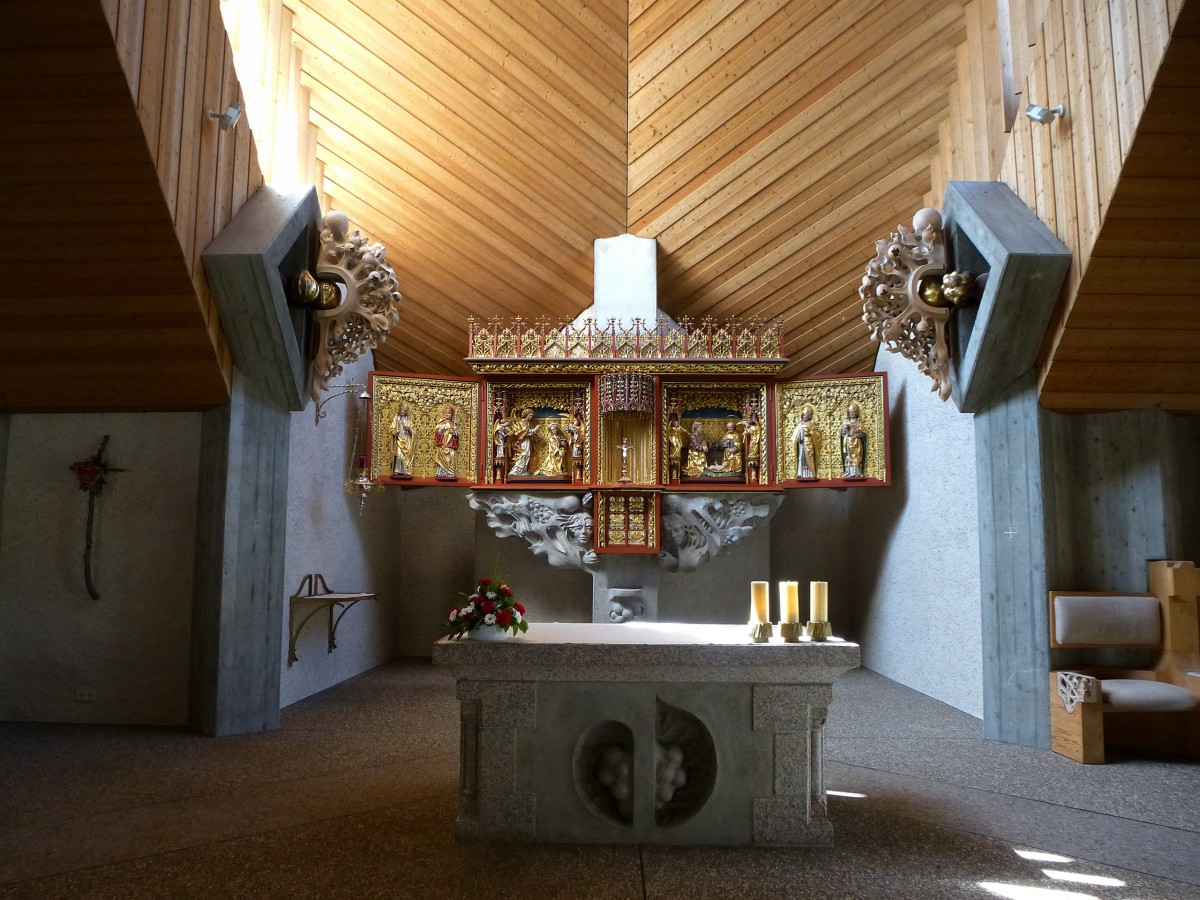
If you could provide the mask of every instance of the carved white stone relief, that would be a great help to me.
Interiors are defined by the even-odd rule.
[[[1100,696],[1098,679],[1080,673],[1061,671],[1057,673],[1057,692],[1059,697],[1063,702],[1066,712],[1071,713],[1079,703],[1094,702]]]
[[[781,498],[775,495],[744,495],[735,497],[692,494],[667,494],[662,498],[660,566],[670,571],[690,572],[744,538],[755,528],[769,521],[779,506]]]
[[[368,243],[357,230],[350,233],[348,220],[344,213],[334,211],[324,215],[320,237],[320,253],[316,272],[322,280],[336,279],[342,286],[340,303],[330,309],[319,309],[315,314],[319,335],[317,353],[313,363],[310,391],[314,399],[319,401],[321,391],[327,391],[330,380],[340,374],[344,366],[354,361],[366,350],[376,347],[399,322],[399,304],[402,298],[393,269],[387,263],[385,247],[378,243]]]
[[[933,208],[919,210],[913,220],[913,231],[899,225],[888,239],[876,241],[877,256],[867,264],[859,291],[863,304],[863,318],[874,340],[884,343],[887,349],[916,362],[920,371],[933,379],[933,388],[943,401],[950,397],[951,387],[946,329],[952,309],[970,292],[972,278],[965,273],[947,272],[946,250],[940,213]]]
[[[590,508],[590,495],[570,495],[554,498],[543,495],[489,492],[468,494],[468,502],[473,509],[484,512],[488,525],[498,537],[520,537],[535,555],[543,555],[552,566],[591,569],[597,562],[598,557],[593,547],[593,520]]]

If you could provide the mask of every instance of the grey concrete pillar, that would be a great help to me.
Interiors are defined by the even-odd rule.
[[[1050,559],[1058,558],[1055,535],[1046,531],[1046,497],[1053,508],[1054,476],[1042,470],[1043,451],[1035,373],[1031,370],[986,408],[975,413],[979,529],[984,726],[986,738],[1040,747],[1049,747],[1047,592],[1049,588]]]
[[[218,736],[261,731],[278,727],[282,634],[283,572],[286,526],[286,495],[289,440],[289,413],[266,396],[266,391],[235,367],[231,403],[203,415],[198,497],[192,631],[190,725],[205,733]]]

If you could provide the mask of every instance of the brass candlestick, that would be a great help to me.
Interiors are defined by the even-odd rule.
[[[813,641],[825,641],[832,636],[831,624],[827,621],[818,622],[808,621],[806,627],[808,637]]]
[[[772,635],[772,625],[765,622],[763,623],[751,623],[750,630],[750,635],[755,643],[763,643],[768,641]]]
[[[801,625],[797,622],[781,622],[779,625],[780,634],[784,642],[791,643],[799,642],[799,638],[801,633]]]

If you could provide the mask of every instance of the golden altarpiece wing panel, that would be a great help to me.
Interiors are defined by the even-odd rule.
[[[886,373],[867,374],[777,382],[774,386],[775,465],[777,484],[782,487],[824,486],[885,485],[891,482]]]
[[[473,483],[477,477],[480,454],[479,414],[480,404],[479,382],[426,376],[371,372],[370,391],[372,399],[370,465],[373,476],[383,483]]]
[[[769,421],[767,382],[762,381],[740,382],[718,381],[664,381],[662,386],[660,479],[662,484],[698,488],[741,485],[763,487],[770,485],[769,456]]]
[[[587,484],[592,482],[592,380],[490,380],[485,381],[483,440],[484,462],[482,484],[556,485]]]

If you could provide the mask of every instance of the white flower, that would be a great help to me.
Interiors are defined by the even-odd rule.
[[[489,613],[484,616],[483,621],[485,625],[491,626],[496,624],[496,617],[493,613]]]
[[[451,610],[449,616],[449,621],[454,622],[458,617],[458,610]]]
[[[489,590],[486,597],[490,600],[495,601],[497,600],[498,594],[494,591]]]
[[[515,610],[513,610],[514,621],[519,624],[524,619],[521,613]]]
[[[474,603],[483,599],[482,595],[476,593],[469,596],[469,602]]]
[[[470,602],[462,611],[463,614],[470,613],[474,613],[476,608],[474,602]]]

